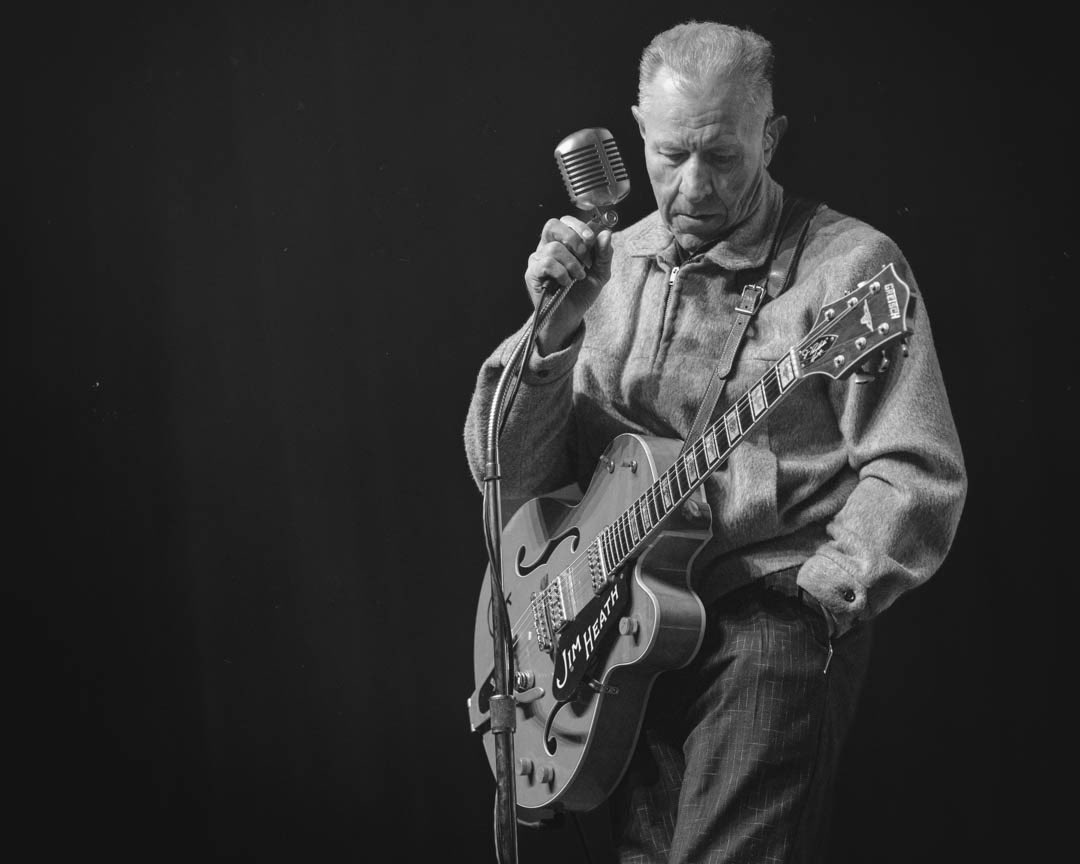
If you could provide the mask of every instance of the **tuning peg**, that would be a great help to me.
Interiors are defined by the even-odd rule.
[[[889,367],[890,361],[886,352],[882,350],[876,359],[873,357],[867,359],[859,368],[854,377],[855,383],[860,384],[868,383],[874,380]]]
[[[909,346],[908,341],[909,337],[905,337],[900,344],[902,353],[904,357],[909,357]]]

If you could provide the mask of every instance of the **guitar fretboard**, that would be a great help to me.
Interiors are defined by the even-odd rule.
[[[747,392],[705,429],[700,438],[687,448],[660,477],[615,520],[598,534],[594,542],[598,556],[586,552],[599,565],[591,575],[597,589],[630,559],[638,555],[657,527],[673,510],[682,505],[710,474],[724,462],[741,440],[749,434],[800,378],[794,359],[794,352],[790,352],[767,371]]]

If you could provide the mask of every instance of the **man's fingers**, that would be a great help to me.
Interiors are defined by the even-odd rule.
[[[612,237],[612,231],[605,229],[599,233],[594,251],[594,256],[595,260],[598,264],[602,262],[610,263],[613,254]]]
[[[551,257],[560,262],[572,277],[575,280],[583,279],[586,275],[586,268],[588,261],[583,262],[580,258],[562,243],[554,242],[544,247],[540,252],[541,256]]]
[[[542,245],[539,249],[530,256],[526,277],[538,281],[545,276],[556,278],[562,286],[581,279],[587,275],[585,265],[561,242],[554,241]]]
[[[593,276],[601,282],[606,282],[610,274],[611,264],[613,255],[612,234],[610,230],[605,229],[599,233],[593,251],[593,262],[591,270]]]
[[[591,247],[596,238],[595,232],[589,224],[575,217],[568,215],[564,215],[559,221],[573,230],[583,239],[587,246]]]
[[[566,265],[556,257],[537,252],[530,256],[526,277],[531,288],[536,291],[543,291],[546,282],[551,281],[563,287],[567,286],[578,277],[572,276]]]
[[[585,260],[595,239],[594,231],[579,220],[567,216],[560,220],[550,220],[546,223],[542,232],[538,250],[548,243],[555,242],[560,242],[580,259]]]

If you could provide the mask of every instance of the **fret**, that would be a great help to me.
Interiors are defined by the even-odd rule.
[[[608,560],[603,547],[602,536],[602,532],[590,546],[588,550],[594,550],[599,563],[599,580],[594,577],[594,589],[607,581],[607,575],[610,571]]]
[[[627,555],[631,553],[635,545],[632,538],[629,523],[628,513],[624,512],[619,518],[620,529]]]
[[[660,483],[660,489],[662,502],[664,507],[665,513],[671,510],[673,503],[672,493],[667,472],[661,476]]]
[[[689,482],[686,474],[684,460],[680,458],[675,461],[669,470],[672,474],[674,479],[673,490],[676,494],[677,498],[680,499],[689,491]]]
[[[740,400],[737,404],[736,408],[744,436],[753,424],[755,419],[750,409],[750,405],[748,400],[744,401]]]
[[[762,382],[759,382],[753,386],[749,392],[749,398],[751,411],[753,420],[757,420],[767,410],[767,402]]]
[[[766,375],[762,380],[765,392],[766,400],[768,404],[772,405],[779,399],[783,392],[783,388],[781,387],[776,368],[774,366]]]
[[[630,523],[632,536],[636,547],[642,536],[642,531],[640,519],[639,503],[635,502],[631,507],[630,511]]]
[[[737,409],[732,409],[724,413],[724,422],[728,440],[729,446],[733,446],[741,435],[742,431],[739,421]]]
[[[609,571],[617,566],[619,560],[616,548],[615,550],[613,535],[609,527],[603,531],[604,544],[609,564]]]
[[[692,486],[699,476],[696,453],[696,443],[685,456],[685,468],[689,484]]]
[[[619,560],[626,558],[629,552],[627,540],[624,531],[624,527],[621,518],[615,522],[615,529],[616,547],[619,554]]]
[[[706,468],[710,468],[719,458],[715,436],[711,428],[706,431],[703,437],[704,451],[706,463]]]
[[[787,354],[776,367],[778,380],[781,391],[785,391],[794,381],[796,377],[795,370],[791,354]]]
[[[652,509],[650,505],[651,490],[647,490],[643,497],[643,506],[640,511],[642,520],[644,533],[647,533],[652,528],[653,522]]]
[[[615,546],[618,557],[620,563],[625,560],[628,554],[622,535],[618,531],[615,534]]]
[[[672,479],[671,486],[676,505],[686,492],[686,482],[685,473],[680,473],[681,464],[681,460],[678,460],[667,470]]]
[[[730,437],[727,431],[726,425],[726,421],[719,422],[714,428],[714,437],[716,441],[718,450],[722,457],[733,445],[730,442]]]

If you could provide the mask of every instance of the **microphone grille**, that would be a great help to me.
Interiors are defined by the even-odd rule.
[[[615,140],[608,130],[600,128],[580,130],[562,140],[555,150],[555,158],[572,203],[584,209],[610,207],[626,196],[630,190],[629,176]]]

